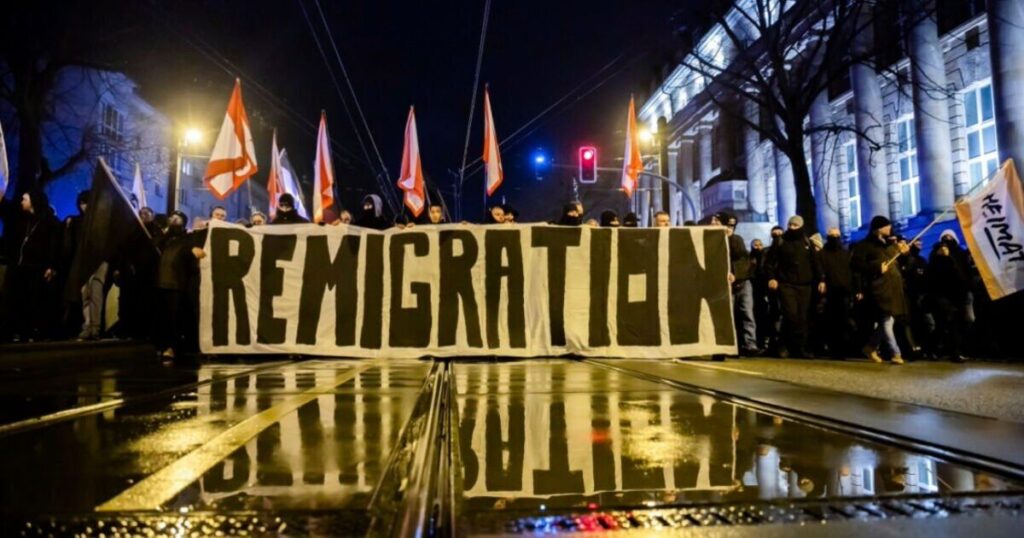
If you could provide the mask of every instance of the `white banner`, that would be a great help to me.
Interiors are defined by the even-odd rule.
[[[203,353],[288,353],[333,356],[398,358],[496,355],[515,357],[564,355],[667,358],[736,352],[728,271],[728,246],[723,228],[620,229],[537,225],[445,225],[375,231],[352,226],[281,225],[249,228],[213,221],[201,263],[200,340]]]
[[[992,299],[998,299],[1024,289],[1024,191],[1012,160],[1008,160],[986,185],[975,194],[958,202],[956,206],[957,216],[970,251],[989,294]]]

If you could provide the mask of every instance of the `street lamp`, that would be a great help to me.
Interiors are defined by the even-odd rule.
[[[194,128],[188,128],[184,130],[184,135],[182,139],[182,144],[185,146],[194,145],[199,143],[202,141],[203,135],[202,131],[198,129]]]
[[[649,144],[653,139],[654,135],[649,129],[645,128],[641,128],[639,131],[639,138],[642,144]]]
[[[200,143],[203,138],[203,131],[194,127],[187,127],[182,132],[181,136],[173,147],[175,154],[171,160],[176,164],[173,172],[170,176],[169,181],[166,212],[169,214],[178,210],[180,201],[178,196],[178,192],[180,187],[183,150],[190,145],[194,146]]]

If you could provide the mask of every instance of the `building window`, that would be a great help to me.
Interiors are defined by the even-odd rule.
[[[119,142],[124,138],[124,125],[123,116],[112,104],[104,103],[102,107],[102,120],[101,131],[103,135],[108,137],[112,140]]]
[[[897,123],[898,156],[900,187],[902,195],[902,216],[907,217],[916,215],[920,209],[919,190],[919,182],[916,143],[916,136],[914,130],[914,117],[906,117]]]
[[[858,168],[856,149],[856,142],[849,142],[844,145],[844,151],[846,160],[844,176],[848,186],[849,225],[850,229],[857,229],[861,227],[862,222],[859,187]]]
[[[987,82],[963,92],[968,156],[967,165],[972,187],[986,180],[998,169],[998,145],[994,115],[993,96],[991,83]]]

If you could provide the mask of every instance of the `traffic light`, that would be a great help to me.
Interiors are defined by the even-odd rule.
[[[591,146],[584,146],[579,148],[579,182],[591,184],[596,183],[597,179],[597,151],[595,147]]]

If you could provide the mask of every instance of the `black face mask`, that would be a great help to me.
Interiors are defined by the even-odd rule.
[[[826,241],[826,248],[836,249],[842,247],[842,242],[841,237],[835,236],[827,236]]]

